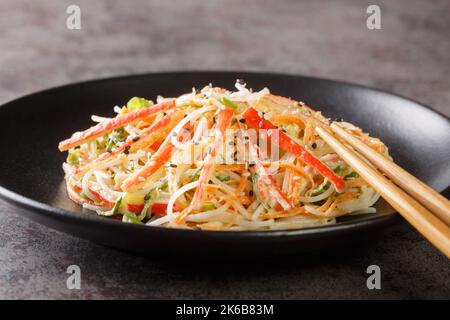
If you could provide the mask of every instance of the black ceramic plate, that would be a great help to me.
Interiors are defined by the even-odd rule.
[[[334,225],[301,230],[258,232],[213,232],[169,229],[128,224],[99,217],[75,204],[66,196],[61,165],[67,155],[57,151],[57,142],[69,136],[74,132],[91,126],[90,115],[111,115],[113,105],[122,105],[132,96],[156,97],[156,95],[175,96],[211,82],[215,85],[231,88],[238,77],[243,79],[256,91],[266,86],[274,93],[301,100],[322,111],[325,116],[332,118],[343,118],[363,128],[372,135],[381,138],[389,147],[396,162],[439,191],[447,189],[450,179],[450,124],[447,118],[416,102],[384,92],[359,86],[327,80],[298,76],[261,73],[229,72],[180,72],[130,76],[73,84],[33,94],[8,103],[0,107],[0,195],[9,202],[23,209],[18,211],[32,219],[56,229],[106,245],[134,252],[212,256],[268,256],[309,251],[315,251],[349,241],[354,241],[357,236],[378,234],[381,228],[385,227],[397,218],[390,207],[380,202],[377,214],[359,216],[343,219]]]

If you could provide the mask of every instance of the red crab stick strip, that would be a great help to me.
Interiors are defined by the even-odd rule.
[[[122,190],[129,191],[133,187],[142,182],[152,175],[167,162],[170,158],[175,147],[169,137],[152,156],[145,166],[131,176],[125,180],[121,186]],[[186,138],[184,131],[186,128],[190,133],[193,128],[189,121],[179,133],[178,132],[177,138],[180,142]]]
[[[249,147],[252,158],[251,160],[255,163],[255,170],[258,175],[258,191],[263,199],[267,201],[271,201],[272,199],[279,203],[284,210],[288,210],[294,207],[284,194],[278,187],[275,181],[270,173],[266,167],[264,167],[260,154],[259,148],[255,145],[250,144]]]
[[[205,158],[204,163],[199,179],[199,183],[197,188],[195,192],[189,208],[186,213],[188,213],[193,210],[201,206],[203,201],[205,197],[205,193],[206,187],[211,176],[215,159],[218,153],[218,150],[222,144],[226,131],[226,129],[231,122],[234,112],[231,108],[225,108],[227,109],[221,110],[217,116],[217,124],[215,129],[214,138],[211,148]]]
[[[301,160],[315,169],[332,183],[333,183],[337,191],[341,191],[345,189],[345,183],[344,179],[338,176],[329,168],[313,155],[283,132],[279,130],[277,135],[272,135],[272,141],[280,147],[289,152]],[[248,108],[242,115],[246,121],[246,124],[250,127],[257,129],[277,130],[278,128],[269,121],[265,119],[258,114],[258,111],[253,108]]]
[[[96,159],[89,163],[81,167],[76,170],[76,175],[79,176],[83,174],[96,165],[102,162],[113,158],[126,150],[132,152],[131,148],[135,149],[135,145],[139,145],[145,142],[146,138],[148,138],[154,133],[161,129],[166,128],[173,119],[178,117],[173,114],[168,114],[160,120],[149,127],[143,130],[141,134],[132,139],[127,141],[121,146],[109,152],[104,153]]]
[[[165,215],[167,210],[167,204],[165,203],[158,203],[156,202],[151,205],[151,213],[159,215]],[[96,191],[91,188],[89,188],[90,192],[94,195],[107,206],[107,207],[111,209],[114,207],[115,203],[110,201],[101,195],[99,191]],[[144,204],[128,204],[127,207],[128,211],[135,213],[141,213],[144,207]]]
[[[156,202],[151,205],[151,213],[162,216],[166,214],[167,210],[167,203],[158,203]],[[129,211],[135,213],[139,213],[143,211],[144,205],[142,204],[128,204],[128,209]],[[174,207],[176,211],[177,210],[175,205]]]
[[[77,132],[70,138],[60,142],[58,147],[60,151],[65,151],[93,139],[103,135],[113,130],[133,122],[144,119],[153,114],[173,107],[175,104],[175,100],[170,100],[145,108],[144,108],[118,116],[114,118],[100,123],[82,132]]]

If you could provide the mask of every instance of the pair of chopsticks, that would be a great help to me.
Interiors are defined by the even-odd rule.
[[[316,127],[316,131],[327,144],[388,202],[398,212],[438,249],[450,259],[450,201],[403,169],[371,148],[367,145],[346,131],[336,123],[332,123],[329,127],[321,126]],[[347,146],[338,139],[340,139],[353,148]],[[380,171],[391,179],[387,179]]]

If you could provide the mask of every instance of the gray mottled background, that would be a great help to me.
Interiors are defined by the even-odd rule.
[[[357,0],[339,1],[220,1],[214,0],[166,1],[2,0],[0,4],[0,103],[30,92],[75,81],[125,74],[172,70],[205,70],[212,69],[269,71],[295,73],[344,80],[377,87],[416,99],[450,116],[450,1],[361,1]],[[450,270],[448,261],[410,227],[403,223],[382,234],[372,243],[358,244],[319,256],[241,264],[229,263],[194,263],[190,261],[171,261],[138,257],[110,249],[60,233],[21,218],[14,209],[0,201],[0,298],[290,298],[450,298]],[[378,264],[382,270],[382,291],[367,291],[365,268],[371,264]],[[69,4],[78,4],[82,11],[82,30],[70,31],[65,27],[66,9]],[[66,290],[66,267],[75,263],[82,268],[82,289],[77,291]],[[369,31],[366,27],[366,9],[369,4],[379,4],[382,11],[382,30]]]

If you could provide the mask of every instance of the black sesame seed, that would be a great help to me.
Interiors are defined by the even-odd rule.
[[[132,139],[133,142],[137,142],[140,138],[141,137],[137,136]]]
[[[249,164],[250,169],[252,167],[256,165],[254,163],[250,163],[252,164]]]
[[[317,147],[317,144],[315,143],[314,143],[310,146],[314,149],[318,148]]]
[[[245,123],[246,121],[246,119],[244,118],[242,118],[238,121],[241,123]]]
[[[254,194],[253,190],[250,190],[249,193],[250,196],[253,196]]]
[[[109,153],[113,152],[112,151],[111,147],[110,149],[109,147],[106,151]]]
[[[128,155],[129,154],[130,146],[125,146],[124,150],[124,154]]]
[[[145,201],[147,201],[151,199],[151,196],[149,195],[145,195],[144,200]]]

